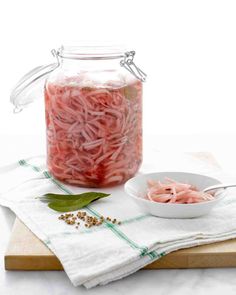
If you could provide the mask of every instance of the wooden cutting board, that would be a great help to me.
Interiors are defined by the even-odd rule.
[[[5,254],[5,268],[8,270],[63,270],[63,267],[57,258],[33,233],[18,219],[16,219],[9,244],[8,248]],[[226,241],[207,245],[206,245],[185,249],[173,252],[145,267],[145,269],[178,268],[205,268],[228,267],[236,267],[236,239]]]
[[[54,254],[17,218],[16,218],[11,237],[5,256],[5,268],[8,270],[63,270],[62,265]],[[207,245],[206,245],[185,249],[173,252],[145,267],[145,269],[152,269],[185,268],[206,268],[229,267],[236,267],[236,239],[226,241]],[[211,155],[203,153],[198,153],[197,157],[210,162],[216,164],[214,159]]]

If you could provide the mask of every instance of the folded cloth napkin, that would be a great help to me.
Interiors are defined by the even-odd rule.
[[[61,262],[67,275],[75,286],[82,285],[88,288],[101,284],[105,284],[124,277],[167,254],[178,249],[229,239],[236,237],[236,200],[233,189],[229,191],[227,197],[208,215],[200,218],[183,220],[179,219],[163,219],[144,214],[140,210],[125,194],[122,186],[99,190],[74,187],[63,184],[56,180],[47,172],[44,157],[34,157],[0,168],[0,179],[1,185],[0,204],[9,207],[30,229],[40,239],[54,252]],[[110,197],[95,202],[83,209],[91,216],[110,216],[122,221],[121,225],[107,222],[98,227],[86,228],[82,226],[77,229],[59,220],[59,213],[48,208],[46,204],[39,201],[36,197],[49,192],[69,194],[79,193],[92,190],[111,193]],[[165,170],[178,170],[190,172],[202,173],[213,176],[225,181],[226,179],[222,173],[217,167],[190,155],[166,155],[162,153],[156,153],[155,158],[156,167],[151,163],[144,164],[141,172],[149,172]]]

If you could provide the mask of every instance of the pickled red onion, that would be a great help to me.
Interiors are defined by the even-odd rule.
[[[85,87],[80,84],[78,77],[70,77],[58,82],[56,81],[46,83],[45,90],[46,123],[47,131],[47,161],[49,170],[54,177],[66,183],[89,187],[101,187],[114,185],[122,183],[134,175],[138,169],[142,159],[142,125],[141,127],[142,107],[141,103],[142,95],[142,85],[140,81],[134,82],[118,88],[112,84],[103,88],[95,85],[90,87]]]
[[[203,202],[212,200],[215,198],[212,194],[199,191],[193,186],[189,184],[179,182],[169,178],[165,178],[165,182],[156,181],[150,180],[148,182],[148,187],[147,191],[146,198],[147,199],[154,202],[169,203],[187,204]]]

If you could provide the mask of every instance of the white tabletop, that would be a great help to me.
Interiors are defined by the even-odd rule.
[[[6,208],[0,208],[1,239],[0,248],[0,255],[2,258],[0,261],[0,295],[28,295],[32,294],[37,295],[52,295],[97,294],[109,295],[116,294],[169,294],[205,294],[218,294],[223,293],[229,295],[236,295],[236,268],[220,269],[198,269],[176,270],[141,270],[134,274],[121,280],[111,283],[106,286],[102,286],[87,290],[83,287],[73,287],[65,273],[61,271],[5,271],[3,258],[10,235],[15,216],[11,211]],[[222,167],[233,173],[235,172],[236,156],[234,161],[235,141],[232,136],[211,136],[210,138],[206,136],[171,136],[148,136],[145,142],[145,153],[146,157],[152,151],[166,149],[173,150],[196,151],[211,151],[218,160]],[[1,139],[4,144],[1,148],[0,164],[8,163],[15,160],[35,154],[40,154],[44,153],[44,139],[40,136],[26,135],[24,136],[2,135]]]

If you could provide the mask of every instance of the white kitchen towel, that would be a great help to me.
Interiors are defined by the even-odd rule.
[[[83,285],[88,288],[101,284],[105,284],[126,276],[172,251],[197,245],[230,239],[236,237],[236,193],[234,189],[229,190],[226,198],[208,215],[200,218],[190,219],[163,219],[144,214],[140,210],[125,194],[122,186],[103,189],[88,189],[69,186],[61,183],[52,177],[46,169],[44,157],[34,157],[0,168],[0,204],[9,207],[55,254],[59,259],[72,283],[76,286]],[[69,194],[81,193],[88,191],[99,191],[111,193],[110,197],[95,202],[83,209],[90,215],[97,216],[110,216],[122,221],[121,225],[108,222],[98,227],[86,228],[82,225],[78,229],[59,220],[59,213],[48,208],[46,204],[39,201],[37,197],[49,192]],[[216,177],[222,181],[231,180],[223,174],[219,168],[191,155],[156,153],[155,160],[143,165],[141,172],[166,171],[182,171],[200,173]]]

